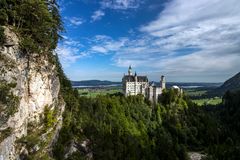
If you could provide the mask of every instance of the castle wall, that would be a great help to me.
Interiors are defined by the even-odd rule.
[[[145,92],[147,85],[148,87],[147,82],[124,82],[123,85],[124,87],[123,88],[125,96],[132,95],[136,95],[141,94],[145,95]]]
[[[158,100],[158,97],[162,94],[162,90],[166,88],[165,76],[161,76],[160,85],[160,87],[155,87],[157,86],[150,85],[146,76],[137,76],[136,72],[134,77],[133,75],[132,77],[131,67],[129,67],[128,75],[124,76],[122,80],[123,86],[123,92],[125,96],[142,94],[143,96],[147,97],[150,101],[155,102],[159,101]]]

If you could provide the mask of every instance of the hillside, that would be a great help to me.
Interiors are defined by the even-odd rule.
[[[222,95],[227,91],[229,90],[233,91],[238,90],[240,89],[240,72],[238,73],[229,79],[224,82],[221,86],[214,90],[214,92]]]
[[[79,86],[94,86],[109,85],[121,85],[121,82],[115,82],[104,80],[105,81],[97,80],[84,80],[82,81],[71,81],[72,86],[76,87]]]

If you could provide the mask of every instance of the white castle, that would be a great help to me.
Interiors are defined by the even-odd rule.
[[[166,84],[165,77],[161,75],[160,86],[157,86],[153,83],[149,83],[147,76],[138,76],[136,72],[135,73],[133,76],[132,71],[131,65],[130,67],[129,65],[128,73],[126,76],[125,73],[122,79],[123,92],[125,96],[142,94],[143,96],[147,98],[151,101],[153,102],[157,102],[158,99],[161,94],[162,94],[164,88],[165,90],[166,88]]]

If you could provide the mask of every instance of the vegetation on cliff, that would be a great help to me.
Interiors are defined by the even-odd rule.
[[[11,26],[19,36],[21,39],[21,47],[25,54],[31,54],[36,53],[51,56],[52,52],[56,47],[58,42],[59,36],[60,38],[59,32],[63,30],[62,22],[58,10],[58,6],[55,0],[25,0],[21,1],[15,0],[0,0],[0,26]],[[3,40],[0,29],[0,42]]]
[[[18,131],[13,127],[5,127],[8,126],[9,117],[14,115],[14,113],[18,111],[19,105],[19,99],[21,100],[26,97],[18,97],[14,95],[21,95],[24,91],[21,87],[28,87],[28,94],[30,98],[29,80],[31,80],[30,70],[33,69],[38,72],[42,72],[41,63],[48,61],[50,67],[44,69],[48,71],[48,68],[54,77],[55,75],[54,67],[55,59],[53,52],[56,47],[60,37],[59,32],[63,31],[62,22],[59,14],[57,2],[54,0],[0,0],[0,47],[2,52],[0,56],[0,64],[4,66],[0,68],[2,78],[10,81],[0,81],[0,123],[1,129],[0,138],[0,142],[10,136],[14,139],[16,134],[18,138],[22,133]],[[13,157],[19,154],[21,159],[50,159],[51,145],[55,132],[57,124],[57,119],[59,116],[58,105],[62,100],[60,95],[58,100],[54,99],[52,106],[48,105],[45,108],[44,113],[38,113],[31,119],[24,119],[23,127],[27,127],[27,135],[19,139],[14,143],[7,143],[5,151],[11,148],[11,156]],[[21,62],[27,60],[26,68],[18,74],[12,71],[14,67],[18,68],[17,64],[14,59],[8,58],[11,56],[16,56],[11,54],[11,51],[16,51],[17,58]],[[21,75],[26,79],[21,79],[16,88],[15,80],[19,78]],[[23,120],[23,111],[20,111],[19,121]],[[4,156],[9,157],[8,153],[0,156]],[[58,80],[54,87],[58,87]],[[14,38],[11,37],[11,33],[14,33]],[[35,63],[31,66],[29,63]],[[9,72],[14,74],[5,74]],[[28,86],[24,86],[25,82]],[[14,84],[9,79],[13,80]],[[37,108],[44,107],[44,105]],[[9,47],[13,47],[10,50]],[[13,60],[16,63],[12,63]],[[16,122],[19,119],[15,119]]]
[[[11,89],[15,87],[17,85],[13,83],[7,83],[6,81],[0,80],[0,127],[6,123],[9,117],[13,115],[17,111],[19,103],[19,98],[12,93]]]
[[[3,44],[5,41],[4,29],[1,25],[0,28],[0,45],[4,45]]]

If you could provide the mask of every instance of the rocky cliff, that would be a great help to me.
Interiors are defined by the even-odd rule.
[[[60,86],[56,71],[56,67],[54,64],[50,63],[47,57],[32,53],[31,58],[27,57],[25,53],[20,50],[19,42],[19,38],[11,29],[4,27],[5,31],[4,31],[6,39],[4,44],[0,48],[0,160],[24,159],[27,156],[42,158],[47,155],[51,154],[51,147],[58,134],[61,127],[62,119],[62,113],[64,110],[64,102],[59,94]]]

